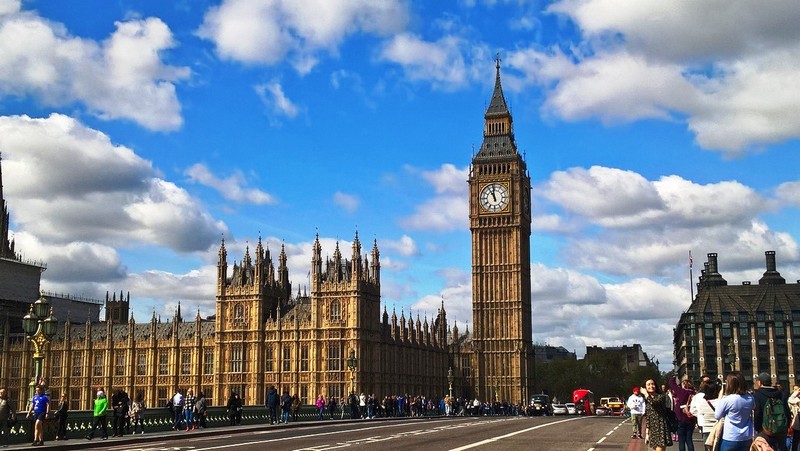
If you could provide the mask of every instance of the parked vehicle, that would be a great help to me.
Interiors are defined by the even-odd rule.
[[[553,415],[567,415],[568,413],[567,408],[565,404],[554,404],[553,403],[552,408]]]
[[[574,403],[566,403],[565,405],[567,412],[568,415],[577,415],[578,413],[576,406]]]

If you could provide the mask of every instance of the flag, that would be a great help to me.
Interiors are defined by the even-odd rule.
[[[689,251],[689,267],[691,270],[693,262],[691,251]]]

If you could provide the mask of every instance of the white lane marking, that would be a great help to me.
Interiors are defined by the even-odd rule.
[[[562,420],[535,426],[530,428],[513,432],[505,435],[492,438],[488,439],[472,444],[463,446],[458,448],[454,448],[449,451],[461,451],[481,446],[501,440],[510,437],[523,433],[529,432],[540,428],[571,421],[579,420],[583,417],[578,417],[576,418]]]

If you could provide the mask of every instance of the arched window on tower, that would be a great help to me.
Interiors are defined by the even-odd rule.
[[[233,318],[233,322],[236,324],[240,324],[238,325],[244,324],[245,321],[244,316],[245,316],[244,311],[244,306],[240,304],[238,304],[234,306]]]
[[[341,306],[338,300],[335,300],[331,302],[330,307],[330,320],[333,321],[341,321],[342,317],[341,310]]]

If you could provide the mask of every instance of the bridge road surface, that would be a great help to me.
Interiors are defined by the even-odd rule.
[[[621,417],[563,417],[458,417],[431,419],[403,419],[306,422],[273,426],[265,425],[229,428],[215,428],[199,431],[186,432],[180,431],[113,438],[106,441],[73,439],[63,442],[48,442],[44,448],[81,449],[99,447],[109,450],[155,451],[160,450],[228,450],[243,451],[248,450],[269,451],[292,450],[322,451],[329,450],[415,450],[420,449],[460,451],[473,450],[595,451],[608,450],[643,451],[648,450],[643,440],[631,440],[631,422]],[[703,449],[696,432],[695,446]]]

